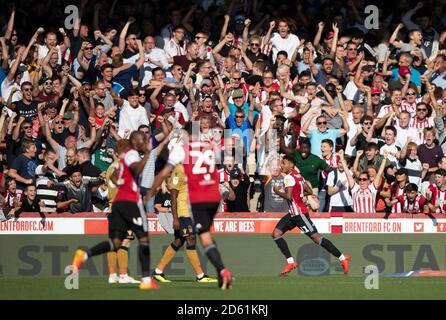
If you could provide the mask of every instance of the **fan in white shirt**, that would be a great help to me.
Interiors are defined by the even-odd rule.
[[[294,52],[298,48],[300,44],[300,40],[296,35],[291,33],[291,29],[294,28],[293,24],[285,18],[281,18],[278,22],[278,32],[275,32],[270,38],[269,33],[265,36],[264,43],[270,43],[273,54],[273,63],[275,63],[277,56],[278,51],[287,51],[288,57],[292,57]],[[270,24],[274,27],[274,22]]]
[[[131,89],[128,97],[128,101],[125,101],[121,109],[119,117],[119,128],[118,135],[123,138],[130,129],[130,132],[138,130],[140,125],[149,125],[149,120],[145,108],[139,104],[139,90]]]

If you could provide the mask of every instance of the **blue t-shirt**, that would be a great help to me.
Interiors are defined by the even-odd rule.
[[[138,69],[136,65],[135,64],[130,67],[120,72],[113,78],[113,82],[118,84],[122,86],[123,88],[120,93],[120,95],[123,99],[127,99],[128,97],[129,92],[131,88],[131,83],[133,76],[137,71]]]
[[[234,116],[238,108],[233,104],[229,103],[228,106],[231,115]],[[249,105],[250,107],[249,103],[245,103],[243,106],[243,109],[246,116],[248,115]],[[255,123],[259,113],[258,113],[255,109],[253,113],[254,117],[254,123]]]
[[[419,72],[420,71],[418,71],[412,67],[410,67],[410,71],[411,75],[410,81],[414,83],[417,87],[422,85],[421,82],[421,76]],[[398,74],[399,68],[395,68],[393,69],[392,70],[392,79],[394,80],[398,80]]]
[[[0,67],[0,85],[3,82],[7,75],[4,70],[4,69]],[[0,96],[2,96],[1,93],[2,95],[1,90],[1,86],[0,89]]]
[[[249,153],[249,148],[251,144],[254,134],[253,126],[248,119],[248,117],[246,117],[244,121],[240,127],[236,124],[235,118],[233,114],[231,114],[226,120],[226,125],[227,129],[232,130],[231,134],[237,134],[242,137],[246,155],[250,154]]]
[[[324,132],[323,133],[316,129],[312,129],[314,130],[310,130],[309,136],[311,145],[311,153],[318,156],[318,157],[322,158],[321,147],[322,140],[328,139],[332,141],[334,146],[333,151],[334,152],[335,152],[336,144],[336,140],[340,135],[340,130],[338,129],[328,129]]]
[[[19,175],[26,179],[34,179],[35,177],[35,172],[38,165],[37,161],[33,159],[31,159],[22,154],[21,154],[14,160],[11,166],[11,169],[15,169]],[[23,189],[26,185],[22,183],[17,181],[17,185],[18,187]]]

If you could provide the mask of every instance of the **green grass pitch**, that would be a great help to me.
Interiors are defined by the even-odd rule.
[[[237,277],[232,290],[224,291],[217,289],[216,284],[207,284],[195,283],[192,277],[171,277],[172,283],[162,284],[161,290],[149,291],[138,290],[137,285],[107,284],[107,278],[97,277],[79,277],[79,290],[67,290],[64,286],[64,278],[6,279],[0,279],[0,299],[108,299],[189,300],[212,299],[225,300],[234,300],[245,299],[250,300],[263,299],[267,300],[282,299],[378,299],[446,299],[446,278],[441,277],[419,278],[397,278],[379,277],[379,290],[366,290],[364,286],[364,277],[337,275],[310,277],[290,275],[285,277],[273,276]]]

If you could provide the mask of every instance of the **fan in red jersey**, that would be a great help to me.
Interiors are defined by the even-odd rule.
[[[273,238],[280,250],[288,262],[280,275],[284,275],[297,268],[297,262],[294,261],[286,242],[283,238],[283,234],[297,227],[317,244],[324,248],[339,260],[346,275],[349,269],[350,256],[346,254],[342,254],[331,241],[322,237],[317,230],[309,215],[307,206],[304,199],[307,198],[307,202],[313,207],[315,204],[310,196],[313,193],[311,187],[305,183],[305,179],[301,176],[299,171],[295,167],[295,158],[288,155],[284,157],[282,164],[282,172],[286,175],[284,179],[284,184],[285,190],[281,190],[278,186],[274,186],[273,191],[281,197],[287,200],[289,204],[289,210],[287,214],[280,219],[272,233]]]
[[[206,141],[200,141],[198,127],[195,133],[192,129],[192,122],[186,124],[182,143],[175,144],[171,151],[166,165],[155,178],[152,188],[147,194],[145,199],[151,199],[165,178],[168,177],[177,164],[183,164],[185,173],[187,177],[189,200],[194,222],[206,255],[216,269],[219,279],[219,287],[224,290],[229,289],[233,281],[232,273],[224,266],[221,257],[210,232],[214,217],[217,212],[221,199],[219,188],[220,178],[216,167],[215,154],[215,147]]]
[[[412,214],[423,213],[428,213],[429,209],[428,207],[428,203],[425,197],[418,192],[418,186],[410,182],[404,189],[404,194],[400,195],[396,197],[392,200],[386,198],[386,202],[388,206],[393,206],[399,202],[401,210],[397,213],[408,213]]]
[[[430,200],[429,203],[430,213],[446,213],[446,170],[442,169],[435,170],[435,184],[431,184],[428,189],[426,193],[426,197]]]

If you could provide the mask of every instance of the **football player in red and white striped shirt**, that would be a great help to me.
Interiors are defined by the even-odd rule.
[[[431,213],[446,213],[446,170],[442,169],[435,170],[435,184],[431,184],[426,192],[426,197],[429,201],[429,208]]]
[[[343,150],[339,151],[340,160],[345,170],[351,192],[352,193],[353,207],[354,212],[359,213],[376,213],[376,197],[381,178],[383,174],[386,163],[385,159],[389,156],[387,151],[384,152],[384,158],[381,164],[377,174],[372,184],[370,181],[370,178],[368,172],[363,172],[359,174],[359,185],[355,180],[350,172],[347,164],[344,158]]]
[[[305,197],[310,206],[315,210],[317,203],[312,197],[313,192],[311,187],[300,174],[299,170],[295,169],[295,157],[288,155],[284,157],[282,164],[282,173],[286,174],[284,181],[284,190],[277,186],[273,186],[273,191],[278,195],[288,201],[289,205],[289,212],[284,216],[280,220],[273,231],[272,236],[278,247],[288,262],[280,275],[284,275],[297,268],[297,262],[294,261],[287,244],[282,236],[287,232],[297,227],[317,244],[324,248],[339,260],[343,268],[345,274],[348,273],[350,256],[342,254],[331,241],[322,237],[318,232],[308,213],[308,209],[305,203]]]
[[[418,192],[418,186],[410,182],[404,189],[404,194],[396,197],[392,200],[386,199],[386,202],[388,206],[399,204],[401,207],[401,211],[398,213],[408,213],[413,214],[424,213],[428,213],[429,209],[428,206],[428,202],[425,197]]]

